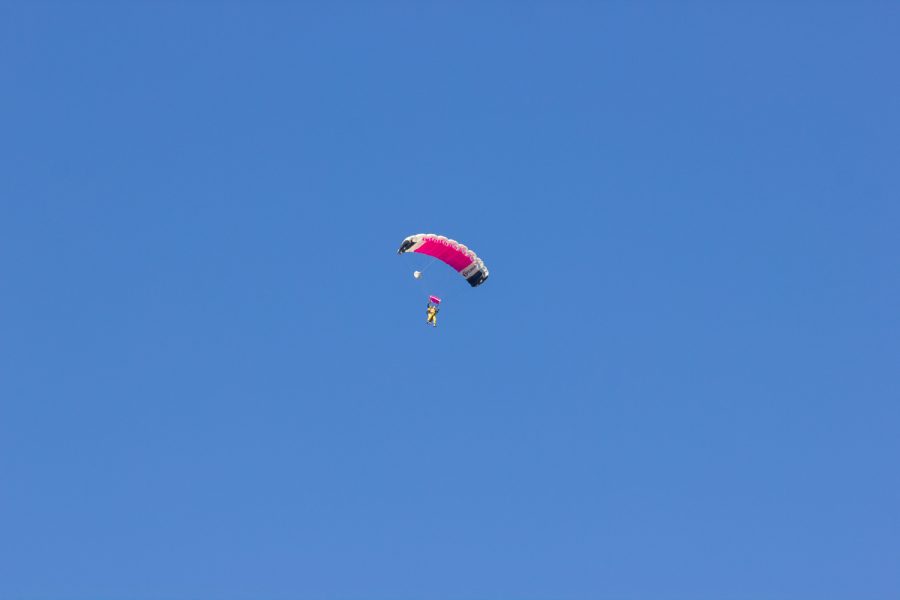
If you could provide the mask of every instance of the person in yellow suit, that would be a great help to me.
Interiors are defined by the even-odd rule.
[[[427,317],[427,323],[433,325],[431,326],[436,327],[436,318],[439,308],[433,303],[429,302],[426,309]]]

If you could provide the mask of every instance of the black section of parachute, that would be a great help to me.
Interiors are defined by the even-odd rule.
[[[472,287],[476,287],[480,285],[485,282],[488,278],[481,269],[466,279]]]

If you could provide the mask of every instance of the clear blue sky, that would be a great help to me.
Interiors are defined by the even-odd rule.
[[[2,2],[0,14],[0,598],[28,600],[165,599],[622,599],[888,599],[900,595],[900,76],[900,11],[894,2],[569,2],[308,2]],[[424,325],[424,289],[411,279],[414,258],[394,254],[405,235],[438,232],[469,243],[491,267],[491,281],[475,290],[432,267],[425,281],[451,283],[437,331]]]

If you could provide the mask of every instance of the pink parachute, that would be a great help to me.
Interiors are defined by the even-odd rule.
[[[430,302],[434,304],[439,304],[441,303],[441,299],[433,295],[431,295],[430,297],[429,295]]]
[[[417,234],[404,239],[397,254],[412,252],[432,256],[445,263],[460,273],[469,283],[474,288],[488,280],[489,272],[483,261],[464,245],[440,235],[432,234]]]

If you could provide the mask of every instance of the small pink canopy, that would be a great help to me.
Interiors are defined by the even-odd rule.
[[[432,295],[429,297],[431,302],[435,304],[439,304],[441,303],[441,299],[433,295]]]

